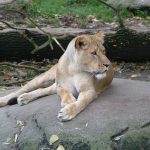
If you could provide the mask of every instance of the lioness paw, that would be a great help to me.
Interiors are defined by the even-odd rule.
[[[76,104],[74,103],[72,103],[67,105],[59,111],[58,115],[58,119],[61,121],[67,121],[73,119],[77,114]]]
[[[74,99],[70,99],[64,100],[61,101],[61,106],[62,108],[69,104],[74,103],[76,101],[75,98]]]
[[[25,105],[29,103],[32,99],[32,97],[27,93],[23,93],[25,94],[20,95],[17,100],[18,104],[21,105]]]

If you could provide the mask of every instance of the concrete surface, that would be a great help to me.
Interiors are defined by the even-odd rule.
[[[118,139],[119,140],[129,136],[130,141],[126,140],[125,143],[124,150],[131,150],[127,147],[132,145],[134,147],[131,142],[137,143],[137,141],[142,142],[139,147],[135,144],[136,150],[140,150],[141,149],[143,142],[147,147],[143,150],[150,149],[150,130],[149,126],[150,124],[150,82],[134,81],[123,79],[114,79],[111,87],[106,91],[96,100],[88,106],[88,108],[81,113],[74,119],[72,121],[61,123],[57,118],[57,114],[60,108],[60,101],[58,95],[53,95],[45,97],[23,106],[16,105],[0,108],[0,150],[7,150],[11,149],[18,150],[26,150],[51,149],[55,149],[58,145],[57,141],[55,145],[49,146],[48,141],[51,135],[56,134],[60,137],[59,143],[63,144],[66,150],[102,150],[119,149]],[[17,120],[24,122],[24,128],[22,129],[16,125]],[[0,94],[1,96],[11,92],[16,88],[9,90],[4,93]],[[13,141],[17,135],[16,142]],[[138,139],[142,136],[142,140]],[[129,135],[133,135],[133,138]]]

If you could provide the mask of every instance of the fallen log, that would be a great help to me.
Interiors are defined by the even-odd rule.
[[[106,35],[105,40],[105,45],[107,54],[110,59],[118,61],[150,61],[150,29],[148,28],[131,28],[117,31],[113,31],[109,29],[84,29],[62,28],[52,28],[48,27],[43,29],[45,30],[45,31],[50,33],[55,36],[62,45],[65,49],[66,48],[70,40],[74,37],[81,34],[92,34],[96,32],[101,31],[105,32]],[[39,51],[34,54],[31,53],[34,48],[32,44],[30,43],[20,35],[18,31],[11,29],[3,29],[5,30],[0,30],[0,61],[8,60],[11,61],[29,60],[33,59],[37,60],[41,60],[45,58],[51,59],[58,58],[63,54],[63,52],[55,42],[52,43],[55,50],[51,50],[49,46]],[[38,45],[40,45],[47,41],[47,36],[42,33],[37,29],[28,29],[30,32],[30,37],[32,37]]]

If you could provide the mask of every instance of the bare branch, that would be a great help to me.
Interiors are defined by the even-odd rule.
[[[29,66],[25,65],[16,65],[11,63],[5,62],[0,62],[0,65],[7,66],[9,66],[17,68],[22,68],[31,69],[37,72],[41,72],[39,73],[46,71],[45,69],[41,69]]]
[[[32,78],[28,79],[19,81],[17,81],[6,83],[0,83],[0,86],[10,86],[18,84],[24,83],[33,79],[34,78]]]
[[[8,26],[9,28],[17,30],[25,30],[27,29],[23,28],[14,27],[8,23],[4,21],[0,20],[0,22]]]
[[[8,10],[9,11],[13,11],[18,13],[24,17],[25,18],[26,18],[34,25],[42,32],[46,35],[47,35],[48,39],[48,41],[43,44],[42,45],[37,47],[37,43],[36,46],[34,41],[29,39],[26,37],[25,38],[30,42],[32,43],[30,44],[33,44],[35,48],[32,52],[33,53],[37,52],[37,51],[42,49],[49,45],[53,51],[52,40],[54,40],[59,47],[60,47],[63,52],[66,50],[63,48],[63,47],[55,37],[50,34],[52,33],[49,33],[42,29],[30,16],[24,13],[17,10],[10,10],[12,9]]]
[[[13,29],[18,30],[21,35],[33,45],[35,49],[32,51],[32,55],[33,54],[42,49],[48,46],[50,46],[53,51],[52,40],[53,39],[62,50],[65,51],[65,50],[57,40],[55,37],[51,37],[51,35],[50,35],[43,30],[39,27],[42,32],[44,31],[45,35],[46,33],[48,37],[48,40],[43,44],[39,46],[38,46],[34,40],[32,39],[34,38],[29,38],[27,34],[26,33],[26,32],[30,32],[30,31],[24,28],[13,27],[13,26],[8,23],[4,21],[0,21],[1,22],[8,26],[9,28]]]
[[[102,3],[108,7],[109,7],[114,10],[116,16],[119,23],[120,28],[125,28],[123,21],[120,14],[120,8],[116,8],[109,4],[101,0],[96,0],[101,3]]]
[[[48,39],[45,43],[35,48],[31,53],[33,54],[42,49],[48,46],[49,46],[50,41]]]
[[[34,38],[29,38],[27,34],[26,35],[27,30],[23,31],[25,32],[19,32],[21,35],[33,45],[35,49],[39,49],[37,48],[39,47],[33,39]],[[28,30],[28,32],[29,32],[29,31]]]
[[[52,38],[56,43],[63,51],[64,53],[65,51],[65,50],[55,37],[52,37]]]
[[[20,32],[17,33],[19,33],[27,40],[33,45],[35,49],[39,49],[37,48],[39,47],[33,39],[28,37],[26,33],[29,32],[27,29],[23,28],[14,27],[8,23],[4,21],[1,21],[0,19],[0,23],[1,22],[9,27],[9,28],[14,29]],[[44,47],[43,46],[43,48],[44,48]]]

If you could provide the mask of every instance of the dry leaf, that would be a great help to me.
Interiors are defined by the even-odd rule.
[[[16,126],[20,127],[24,126],[24,122],[23,121],[17,120]]]
[[[21,131],[24,129],[25,125],[25,123],[23,121],[17,120],[16,127],[20,128],[20,132]]]
[[[139,20],[143,19],[142,18],[137,16],[135,16],[132,18]]]
[[[123,135],[122,135],[115,137],[114,140],[117,141],[121,139],[121,137],[125,136]]]
[[[11,143],[4,142],[1,144],[8,145]]]
[[[60,139],[59,138],[57,135],[52,135],[49,140],[49,145],[51,145]]]
[[[6,90],[6,88],[0,87],[0,93],[4,93]]]
[[[65,148],[61,145],[59,145],[57,149],[58,150],[65,150]]]
[[[131,78],[135,78],[140,76],[140,74],[135,74],[131,75]]]

